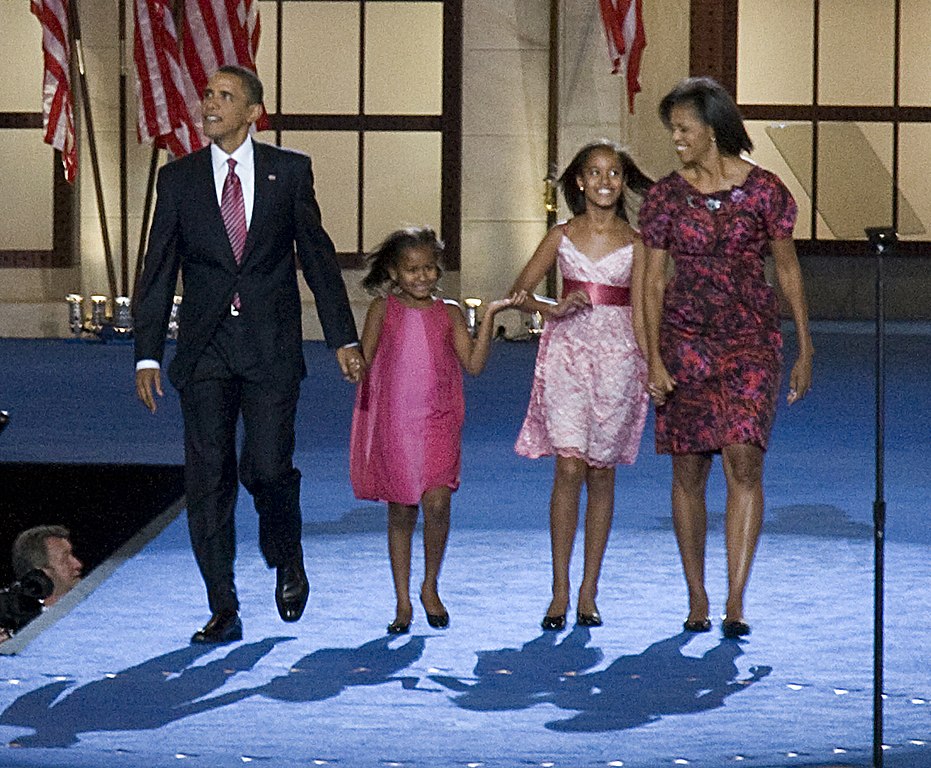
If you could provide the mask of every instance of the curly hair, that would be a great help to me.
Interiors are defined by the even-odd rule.
[[[397,269],[402,255],[410,249],[424,247],[432,251],[440,268],[445,246],[431,227],[407,227],[391,232],[367,258],[369,271],[362,281],[363,288],[370,293],[376,295],[383,295],[391,282],[389,269]]]

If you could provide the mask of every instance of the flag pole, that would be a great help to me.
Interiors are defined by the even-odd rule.
[[[121,273],[121,296],[129,296],[128,211],[127,156],[128,152],[127,127],[127,100],[126,96],[127,78],[126,23],[126,0],[118,0],[120,73],[119,78],[119,169],[120,237],[121,257],[120,261]]]
[[[109,289],[112,297],[117,297],[117,284],[106,216],[95,134],[93,124],[91,104],[84,63],[83,48],[79,23],[78,0],[72,0],[68,3],[69,29],[72,46],[77,57],[79,79],[92,166],[92,174],[94,180],[98,212],[103,242]]]
[[[154,194],[155,182],[158,168],[159,150],[157,144],[153,142],[143,208],[139,242],[133,280],[133,294],[140,278],[143,264]]]

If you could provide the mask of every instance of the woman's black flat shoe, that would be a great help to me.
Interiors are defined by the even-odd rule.
[[[591,613],[577,612],[577,618],[576,622],[578,626],[587,627],[600,627],[603,623],[599,613],[597,610]]]
[[[430,627],[438,629],[444,629],[448,627],[449,623],[449,613],[445,611],[441,614],[436,614],[426,613],[427,620]]]
[[[691,620],[687,619],[683,625],[685,631],[696,633],[700,633],[709,632],[712,627],[712,623],[711,619],[706,617],[705,619]]]
[[[564,613],[556,616],[545,615],[541,623],[542,629],[549,631],[559,631],[564,629],[566,624],[566,617]]]
[[[409,632],[411,621],[405,622],[407,623],[396,620],[387,626],[387,633],[393,635],[401,635],[406,634]]]
[[[725,620],[722,623],[722,631],[725,638],[735,639],[749,635],[751,632],[750,626],[745,622],[741,620]]]

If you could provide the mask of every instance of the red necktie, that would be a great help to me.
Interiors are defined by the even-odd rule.
[[[241,265],[247,234],[247,228],[243,193],[241,182],[235,171],[236,161],[230,157],[227,162],[229,169],[222,191],[221,202],[221,213],[229,239],[233,254],[237,265]],[[237,293],[233,298],[233,306],[239,310],[239,297]]]

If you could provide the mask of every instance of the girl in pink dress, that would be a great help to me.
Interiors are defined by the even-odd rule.
[[[563,278],[562,298],[556,303],[546,303],[531,295],[521,308],[542,313],[546,320],[539,347],[528,412],[515,447],[518,454],[532,458],[555,454],[555,474],[550,506],[553,581],[552,599],[541,624],[546,631],[564,629],[570,593],[569,567],[578,521],[581,488],[587,488],[583,579],[579,587],[576,620],[581,626],[600,626],[602,621],[595,602],[601,566],[613,518],[616,464],[633,464],[638,452],[648,404],[644,383],[646,371],[640,288],[643,272],[642,242],[625,217],[623,186],[642,193],[652,183],[614,142],[600,141],[582,147],[560,178],[563,194],[575,217],[549,231],[516,281],[514,291],[531,291],[557,263]]]
[[[438,593],[438,579],[449,531],[451,493],[458,488],[464,403],[461,368],[476,376],[484,369],[490,348],[495,313],[526,298],[520,294],[489,304],[477,338],[473,341],[458,303],[435,298],[443,246],[430,228],[409,228],[392,233],[370,257],[370,269],[362,285],[377,295],[368,310],[362,337],[362,351],[369,368],[357,391],[351,432],[350,476],[356,498],[388,503],[388,547],[397,601],[395,620],[387,627],[390,634],[406,634],[412,620],[410,581],[412,539],[420,506],[424,514],[424,549],[425,571],[420,596],[430,627],[447,628],[450,617]]]

